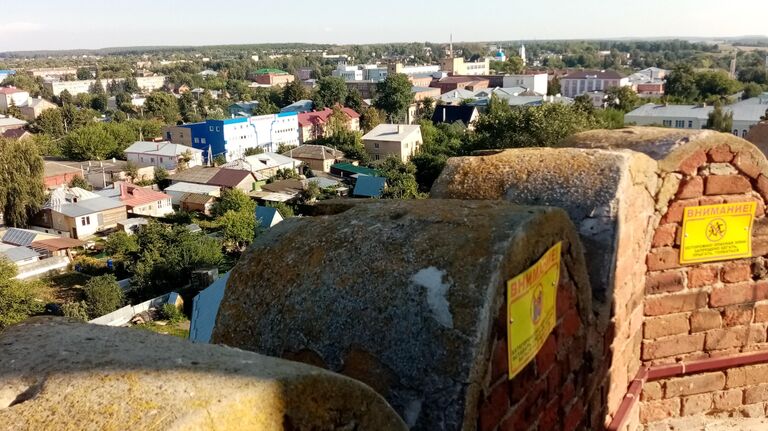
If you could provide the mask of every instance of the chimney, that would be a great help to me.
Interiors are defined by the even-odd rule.
[[[128,198],[126,184],[122,181],[120,181],[115,183],[115,185],[119,186],[120,192],[120,200],[124,200]]]
[[[403,126],[399,124],[397,126],[397,133],[400,134],[403,132]]]

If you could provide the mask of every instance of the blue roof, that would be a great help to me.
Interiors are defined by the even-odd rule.
[[[247,117],[235,117],[237,118],[233,118],[221,120],[224,124],[232,124],[245,122],[249,121]],[[217,121],[215,120],[207,120],[210,121]]]
[[[209,343],[216,320],[219,307],[225,291],[226,284],[230,274],[229,272],[224,274],[207,288],[201,291],[193,300],[193,307],[189,337],[190,341],[197,343]]]
[[[380,197],[385,186],[386,179],[382,177],[376,177],[359,175],[354,188],[353,195],[361,197],[372,197],[376,198]]]
[[[274,220],[278,213],[277,209],[272,207],[257,206],[255,216],[261,228],[266,229],[270,228],[272,225],[273,220]]]

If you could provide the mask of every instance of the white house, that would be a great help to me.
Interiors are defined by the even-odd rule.
[[[544,73],[539,74],[523,74],[505,75],[503,78],[503,88],[519,87],[523,87],[530,91],[532,91],[538,95],[546,95],[548,90],[548,74]]]
[[[699,105],[659,105],[648,103],[630,112],[625,115],[625,124],[648,125],[657,125],[674,128],[701,129],[706,126],[709,114],[715,109],[711,106]],[[723,107],[724,111],[733,113],[733,127],[732,134],[745,138],[750,128],[760,122],[760,117],[768,114],[768,92],[763,95]]]
[[[560,79],[562,95],[566,97],[575,97],[587,93],[604,91],[612,87],[621,87],[631,85],[628,78],[615,71],[607,70],[582,70],[569,73]]]
[[[14,105],[18,107],[24,106],[28,103],[30,96],[28,92],[14,87],[2,87],[0,90],[0,113],[6,113],[9,108]]]
[[[150,165],[158,167],[162,167],[168,170],[175,170],[178,166],[181,159],[185,157],[189,157],[189,162],[185,163],[187,168],[203,165],[203,150],[169,142],[158,142],[136,141],[124,151],[127,160],[142,165]]]

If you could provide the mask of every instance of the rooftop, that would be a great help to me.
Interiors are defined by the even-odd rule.
[[[188,151],[192,153],[198,153],[202,154],[202,150],[179,144],[175,144],[167,141],[163,142],[137,141],[124,150],[125,153],[134,153],[153,154],[158,156],[173,157],[178,157]]]
[[[339,159],[344,158],[344,153],[338,150],[326,146],[318,145],[305,144],[292,149],[282,154],[297,159],[316,159],[320,160]]]
[[[335,169],[348,172],[351,172],[355,174],[359,174],[371,176],[378,176],[378,172],[375,170],[370,168],[354,165],[350,163],[336,163],[331,166],[332,169]]]
[[[0,117],[0,127],[22,127],[26,125],[27,121],[22,120],[12,117],[7,116],[3,117]]]
[[[363,136],[363,140],[395,141],[399,142],[407,138],[414,133],[422,133],[419,125],[382,124],[380,124]]]
[[[625,77],[618,72],[611,70],[579,70],[577,71],[572,71],[567,74],[564,78],[571,79],[621,79]]]
[[[325,124],[333,113],[334,109],[326,108],[320,111],[304,112],[298,114],[299,127],[305,127],[317,124]],[[349,119],[355,119],[361,116],[355,111],[346,107],[341,108],[341,110]]]

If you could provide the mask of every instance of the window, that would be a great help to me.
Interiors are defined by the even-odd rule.
[[[216,126],[216,132],[219,132],[220,131],[220,127],[218,126]]]
[[[199,138],[194,138],[194,143],[199,143]]]
[[[693,122],[694,121],[690,120],[688,122],[688,128],[693,128]]]
[[[374,148],[378,149],[379,147],[379,143],[374,143]]]
[[[663,120],[662,124],[666,127],[671,127],[672,125],[672,121],[670,120]]]
[[[736,129],[733,130],[733,135],[738,136],[738,130]]]
[[[213,132],[214,131],[214,127],[213,126],[209,126],[209,131]]]
[[[745,138],[748,132],[746,131],[748,130],[742,130],[742,138]]]
[[[374,160],[380,160],[380,155],[378,154],[374,154]]]
[[[160,164],[161,163],[163,163],[163,159],[161,156],[159,159]]]
[[[678,128],[684,128],[685,126],[685,121],[683,120],[676,120],[675,123],[675,127]]]
[[[200,141],[203,145],[204,144],[206,143],[206,138],[201,138]]]
[[[83,226],[90,225],[90,216],[86,216],[81,218],[81,225]]]
[[[150,163],[154,163],[155,161],[154,157],[150,158]]]
[[[159,209],[163,207],[163,205],[162,200],[158,201],[157,202],[157,208]]]

